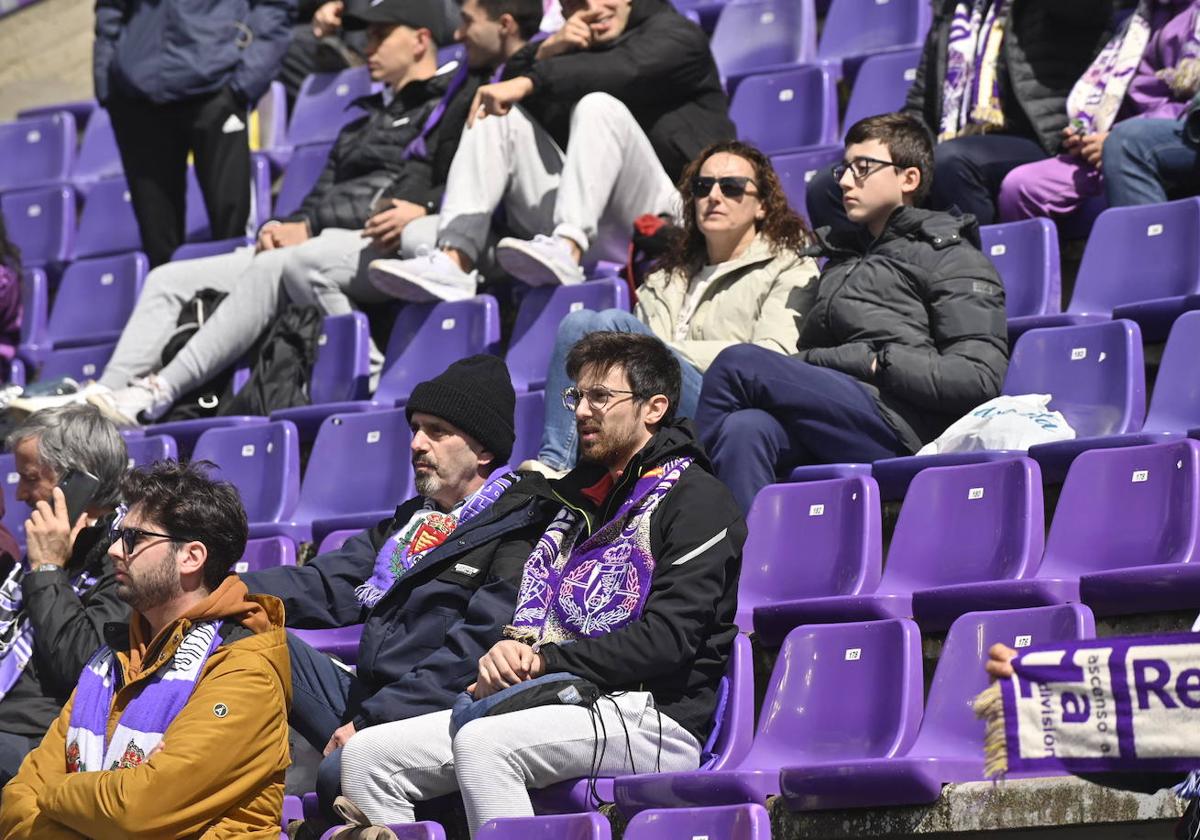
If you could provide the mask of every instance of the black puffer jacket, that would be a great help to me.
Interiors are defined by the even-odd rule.
[[[850,375],[866,384],[901,441],[913,451],[937,437],[946,427],[974,407],[998,395],[1006,374],[1008,355],[1004,290],[995,268],[978,249],[978,227],[974,217],[904,207],[895,211],[881,236],[873,242],[866,232],[830,234],[828,227],[817,231],[818,244],[809,251],[829,258],[818,283],[815,304],[805,319],[798,344],[800,359]]]
[[[396,198],[425,206],[429,213],[437,212],[449,167],[457,149],[469,105],[480,82],[481,74],[472,74],[454,96],[440,120],[426,138],[427,155],[404,159],[405,147],[416,138],[449,87],[453,73],[442,73],[427,80],[408,83],[386,106],[382,94],[363,97],[352,103],[366,110],[368,115],[345,126],[339,134],[323,171],[297,211],[281,221],[307,222],[313,236],[326,228],[359,229],[374,212],[374,203],[382,197]]]
[[[534,93],[521,103],[564,149],[568,141],[570,112],[580,98],[594,92],[608,93],[625,104],[648,136],[663,167],[672,180],[676,180],[686,165],[705,147],[714,142],[735,139],[736,131],[728,116],[728,102],[708,42],[702,30],[663,0],[634,0],[626,30],[610,44],[593,50],[564,54],[540,61],[531,60],[539,45],[531,44],[510,58],[505,71],[506,78],[524,75],[534,82]]]
[[[1003,44],[1001,75],[1005,97],[1006,133],[1029,136],[1039,142],[1049,155],[1059,152],[1062,130],[1067,124],[1066,99],[1071,89],[1106,42],[1111,32],[1113,0],[1013,0]],[[934,18],[904,110],[922,118],[936,135],[941,119],[942,89],[945,77],[949,30],[957,0],[934,0]]]

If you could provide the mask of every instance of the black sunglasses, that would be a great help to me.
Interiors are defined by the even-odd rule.
[[[723,176],[718,178],[710,176],[695,176],[691,183],[693,198],[700,198],[708,196],[711,192],[714,185],[719,186],[723,196],[736,200],[742,198],[747,192],[746,185],[755,183],[751,178],[744,176]]]
[[[133,527],[123,527],[114,530],[114,534],[122,543],[125,556],[130,556],[134,551],[138,543],[145,537],[159,537],[178,542],[188,541],[185,538],[159,532],[155,532]]]

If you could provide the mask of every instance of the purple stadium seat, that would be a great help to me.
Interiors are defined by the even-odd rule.
[[[361,529],[344,529],[331,532],[325,535],[320,542],[317,553],[321,554],[341,548],[347,540],[361,532]]]
[[[61,377],[69,377],[79,383],[97,378],[104,369],[115,347],[115,342],[110,343],[59,349],[53,350],[48,354],[39,371],[39,378],[45,380]]]
[[[28,384],[28,380],[27,369],[24,361],[20,358],[13,358],[9,363],[8,375],[5,384],[23,386]]]
[[[239,237],[230,239],[206,242],[183,243],[172,254],[171,261],[198,259],[230,253],[238,248],[255,245],[254,240],[248,237]]]
[[[578,813],[574,814],[495,819],[484,824],[475,835],[475,840],[608,840],[612,836],[609,820],[597,813]]]
[[[870,477],[872,470],[871,463],[837,463],[835,464],[819,464],[796,467],[789,473],[786,482],[820,481],[845,478]]]
[[[439,71],[444,71],[451,62],[458,62],[464,60],[466,56],[466,50],[464,45],[459,42],[438,48],[438,63]]]
[[[443,826],[437,822],[429,821],[418,821],[413,823],[399,824],[388,824],[387,826],[399,840],[445,840],[446,835]],[[342,830],[340,826],[329,829],[321,836],[321,840],[331,840]]]
[[[22,300],[22,318],[18,353],[26,362],[39,357],[46,342],[46,327],[48,319],[49,297],[49,283],[46,273],[43,269],[25,267],[22,272],[21,296]]]
[[[299,498],[300,476],[299,438],[294,425],[286,421],[276,421],[270,423],[210,429],[199,436],[192,454],[192,460],[208,460],[216,465],[215,477],[232,482],[239,491],[247,514],[251,537],[269,534],[269,525],[286,520],[296,507]]]
[[[47,116],[64,111],[71,113],[75,121],[77,128],[85,128],[91,117],[99,107],[97,101],[93,99],[84,99],[30,107],[22,109],[17,112],[17,119],[21,120]]]
[[[186,179],[185,212],[185,242],[206,242],[213,240],[207,210],[194,166],[188,166]]]
[[[284,827],[289,822],[293,820],[300,820],[305,818],[301,796],[286,795],[284,799],[282,814],[282,822]]]
[[[1013,348],[1003,394],[1052,394],[1050,409],[1061,412],[1080,438],[1140,431],[1145,415],[1145,379],[1141,333],[1133,321],[1117,320],[1084,325],[1032,330],[1022,335]],[[871,468],[885,500],[902,498],[910,480],[919,470],[929,467],[1003,459],[1024,453],[997,451],[978,451],[892,458],[876,461]]]
[[[268,417],[248,416],[219,416],[158,423],[145,427],[145,435],[150,436],[166,434],[174,438],[177,443],[180,456],[190,460],[195,445],[202,434],[211,429],[263,424],[268,422]]]
[[[571,286],[531,287],[521,300],[517,313],[506,359],[514,387],[518,392],[542,389],[545,385],[548,361],[552,352],[559,324],[566,315],[582,309],[597,311],[614,308],[629,311],[628,285],[621,278],[606,278]]]
[[[853,69],[867,56],[885,51],[906,48],[921,48],[931,21],[931,4],[923,0],[833,0],[825,19],[816,57],[836,69],[845,68],[848,77],[853,75]]]
[[[143,247],[127,181],[122,174],[114,177],[97,180],[91,184],[80,215],[74,243],[74,259],[138,251]]]
[[[807,184],[821,170],[831,167],[841,161],[843,154],[843,146],[835,145],[771,156],[771,160],[792,210],[808,220],[806,197]]]
[[[1022,610],[968,613],[959,618],[950,629],[930,687],[927,706],[917,739],[906,753],[890,757],[791,763],[781,769],[780,785],[785,802],[794,810],[811,810],[910,805],[936,802],[945,783],[983,780],[983,722],[975,718],[970,703],[989,683],[984,669],[988,648],[997,642],[1018,648],[1053,642],[1089,638],[1094,635],[1093,616],[1086,606],[1074,604]]]
[[[69,259],[72,253],[76,223],[76,203],[74,190],[64,185],[40,189],[7,192],[0,196],[0,210],[3,214],[10,239],[20,248],[23,264],[26,268],[60,264]]]
[[[716,771],[736,766],[748,752],[754,737],[755,704],[753,651],[748,637],[740,634],[734,638],[726,679],[721,682],[727,692],[723,706],[718,702],[719,721],[707,744],[703,745],[702,763],[699,772]],[[587,778],[563,782],[531,793],[538,813],[570,813],[594,810],[595,806],[589,792]],[[625,777],[627,794],[630,798],[629,808],[621,806],[626,813],[636,813],[639,786],[644,782],[652,785],[656,774]],[[604,801],[614,801],[613,779],[603,777],[597,780],[597,792]]]
[[[31,512],[29,506],[17,500],[15,496],[19,479],[15,464],[15,456],[10,453],[0,453],[0,477],[3,483],[4,507],[3,523],[14,536],[23,552],[26,544],[24,529],[25,523]]]
[[[921,54],[920,47],[873,55],[863,61],[857,72],[842,124],[844,133],[856,122],[866,117],[902,110],[910,87],[914,79]],[[894,7],[894,1],[888,5]]]
[[[544,391],[531,391],[517,394],[514,417],[516,435],[511,456],[509,460],[510,464],[517,465],[526,460],[536,458],[540,450],[546,408]],[[556,396],[551,396],[550,410],[565,410]]]
[[[353,625],[348,627],[324,629],[304,630],[289,628],[290,632],[317,650],[336,656],[343,661],[352,664],[356,662],[358,648],[361,637],[362,625]],[[318,555],[339,549],[350,538],[360,533],[362,529],[347,529],[330,532],[321,538],[318,550]]]
[[[328,142],[321,142],[297,147],[292,150],[275,203],[275,215],[280,218],[289,215],[297,210],[318,179],[326,164],[332,144]]]
[[[749,535],[743,551],[743,564],[738,590],[737,624],[744,633],[754,629],[755,608],[768,604],[831,596],[853,596],[874,591],[879,583],[882,564],[882,534],[878,488],[870,476],[767,486],[758,492],[747,517]],[[779,633],[771,644],[777,644],[785,633]]]
[[[741,762],[723,770],[651,774],[618,778],[613,788],[620,808],[626,814],[652,807],[692,808],[701,806],[758,803],[779,792],[779,769],[786,764],[889,757],[905,753],[915,737],[920,723],[923,687],[920,633],[916,624],[906,618],[882,621],[798,627],[787,635],[773,669],[752,746]]]
[[[287,141],[293,147],[314,143],[332,143],[344,125],[364,115],[362,109],[350,106],[354,100],[371,92],[371,81],[367,67],[361,66],[334,73],[318,73],[309,75],[302,84],[293,107],[287,133]]]
[[[69,179],[73,186],[80,192],[86,194],[97,181],[107,178],[123,176],[123,166],[109,114],[104,108],[96,108],[84,128],[77,155],[72,166]]]
[[[722,840],[771,840],[770,818],[765,808],[757,804],[705,807],[686,809],[659,809],[643,811],[629,821],[623,835],[626,840],[666,840],[712,838]]]
[[[1020,318],[1010,322],[1010,332],[1036,327],[1097,322],[1114,318],[1127,318],[1137,321],[1148,341],[1163,341],[1175,317],[1191,305],[1186,297],[1200,292],[1200,238],[1195,235],[1200,226],[1200,198],[1188,198],[1161,204],[1110,208],[1099,215],[1089,237],[1072,297],[1065,313]]]
[[[1040,474],[1035,463],[1028,458],[927,469],[915,476],[898,519],[878,588],[857,594],[773,601],[754,610],[754,628],[766,645],[776,643],[795,627],[808,623],[914,616],[913,591],[936,590],[918,619],[927,621],[930,629],[944,629],[957,616],[986,600],[987,594],[976,591],[991,581],[1023,577],[1034,572],[1042,555],[1044,528]]]
[[[816,14],[811,0],[745,0],[741,2],[728,3],[721,12],[712,36],[711,48],[719,70],[732,93],[737,77],[764,69],[775,69],[808,61],[816,55]]]
[[[296,548],[294,543],[285,537],[269,537],[248,540],[242,558],[234,564],[233,571],[238,574],[283,566],[296,566]]]
[[[60,282],[48,320],[46,335],[47,342],[55,349],[112,342],[118,339],[134,307],[149,269],[147,257],[138,251],[121,255],[73,261],[66,269]]]
[[[259,100],[255,109],[258,125],[258,138],[257,149],[269,154],[273,150],[287,148],[287,121],[288,117],[286,91],[282,83],[275,80]]]
[[[1053,222],[1043,217],[1002,224],[984,226],[980,228],[982,250],[989,258],[1001,276],[1005,289],[1007,314],[1009,318],[1055,314],[1061,310],[1061,273],[1058,234]],[[1010,333],[1010,344],[1018,336]]]
[[[836,144],[838,140],[836,84],[827,69],[817,66],[807,65],[769,72],[757,73],[744,79],[732,96],[729,113],[738,129],[739,138],[753,143],[765,153],[771,155],[803,148]],[[731,4],[726,10],[740,8],[740,4]]]
[[[177,445],[174,439],[168,435],[150,436],[132,436],[124,435],[128,454],[128,464],[129,468],[145,466],[157,461],[177,459],[178,455]]]
[[[5,162],[0,168],[0,192],[46,186],[67,181],[74,159],[77,137],[74,117],[69,112],[59,111],[45,116],[0,123],[0,159]]]
[[[327,316],[324,320],[310,382],[310,399],[315,403],[363,399],[368,395],[370,334],[366,316],[359,311],[345,315]]]

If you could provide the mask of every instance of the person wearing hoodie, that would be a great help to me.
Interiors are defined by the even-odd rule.
[[[748,511],[758,491],[798,465],[866,461],[914,453],[972,408],[998,395],[1007,369],[1008,353],[1004,290],[996,270],[979,249],[975,218],[913,208],[930,186],[933,155],[931,134],[919,120],[907,114],[888,114],[862,119],[847,131],[844,162],[836,167],[847,215],[859,229],[842,235],[819,229],[817,252],[827,258],[794,355],[787,357],[747,344],[723,350],[705,375],[696,421],[720,478],[729,486],[744,511]]]
[[[571,675],[593,683],[602,695],[592,705],[545,705],[472,719],[451,735],[449,710],[372,728],[351,738],[343,757],[343,787],[349,800],[373,823],[411,823],[417,802],[461,790],[472,835],[490,818],[533,815],[528,789],[582,776],[696,770],[718,706],[718,690],[737,630],[733,622],[746,524],[728,490],[711,474],[707,460],[686,422],[672,419],[681,381],[677,359],[659,339],[641,334],[597,331],[580,340],[568,357],[568,369],[576,383],[563,396],[564,407],[574,412],[579,428],[583,463],[558,482],[533,474],[527,480],[558,512],[525,563],[519,599],[506,635],[481,657],[467,700],[478,700],[544,675]]]
[[[633,220],[644,214],[678,216],[678,197],[672,183],[704,147],[737,136],[717,69],[705,34],[663,0],[563,0],[566,23],[555,35],[525,48],[509,62],[503,80],[479,88],[451,171],[436,233],[436,248],[416,244],[417,255],[403,260],[378,260],[370,266],[370,280],[381,290],[399,299],[417,302],[466,299],[475,295],[495,211],[502,206],[511,235],[496,242],[495,259],[506,272],[531,285],[583,283],[583,260],[626,260]]]
[[[68,703],[39,746],[26,759],[0,799],[0,835],[9,840],[125,840],[129,838],[200,837],[278,838],[289,753],[287,717],[291,688],[282,604],[275,597],[250,595],[244,583],[229,571],[245,550],[248,528],[238,491],[230,483],[211,480],[198,465],[160,462],[127,475],[122,486],[126,507],[115,526],[116,540],[108,552],[115,570],[118,594],[133,610],[128,624],[105,624],[105,644],[89,660]]]

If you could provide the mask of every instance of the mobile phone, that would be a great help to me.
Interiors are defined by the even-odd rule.
[[[73,526],[86,509],[92,500],[99,485],[99,480],[85,471],[79,470],[69,470],[60,481],[58,486],[63,491],[67,506],[68,520]]]

